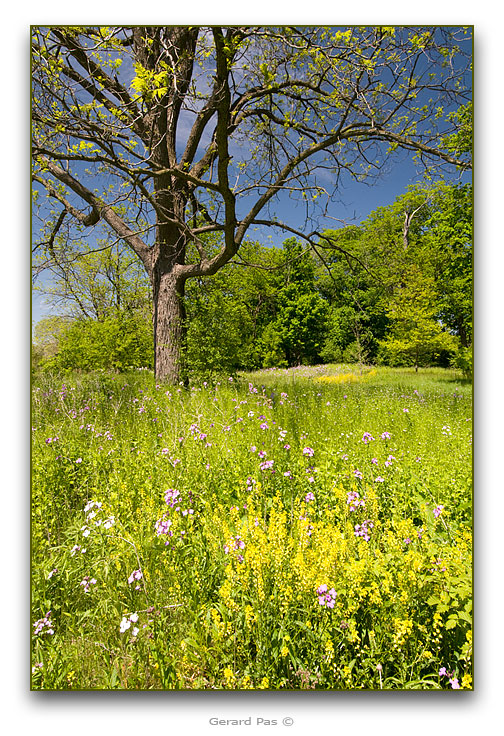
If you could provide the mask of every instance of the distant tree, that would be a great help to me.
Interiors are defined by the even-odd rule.
[[[435,280],[421,271],[417,265],[413,264],[406,271],[404,284],[399,288],[389,304],[387,312],[390,323],[389,335],[380,342],[381,354],[390,365],[414,365],[417,372],[419,366],[438,359],[441,353],[453,354],[456,349],[456,340],[438,320],[438,307]]]
[[[39,27],[32,28],[33,91],[32,114],[33,177],[43,226],[40,245],[49,249],[63,222],[71,223],[70,241],[103,221],[136,254],[148,276],[153,297],[155,369],[158,380],[180,381],[186,281],[213,275],[238,253],[251,226],[291,227],[273,217],[275,200],[285,191],[306,208],[307,217],[325,212],[344,175],[359,179],[377,174],[397,149],[412,153],[431,171],[439,164],[469,167],[469,155],[454,156],[445,144],[461,125],[446,113],[449,106],[466,104],[468,97],[467,29],[452,27],[326,27],[197,26]],[[209,231],[222,233],[222,247],[209,253],[201,236]]]
[[[439,317],[459,337],[462,348],[468,348],[472,345],[473,279],[473,248],[472,186],[467,184],[447,187],[440,205],[426,223],[424,240],[429,250],[435,269],[437,290],[439,295]]]
[[[46,360],[51,358],[58,353],[60,341],[65,333],[74,321],[71,317],[53,315],[48,317],[44,317],[35,324],[33,334],[33,345],[40,360]]]
[[[152,367],[152,332],[150,322],[137,315],[130,315],[123,313],[115,317],[108,317],[101,321],[80,319],[72,322],[59,337],[57,353],[43,362],[43,368],[59,371],[72,370],[81,370],[85,371],[103,369],[121,372],[135,368]]]
[[[36,251],[34,259],[35,275],[34,290],[39,292],[52,307],[61,313],[76,318],[103,320],[125,313],[141,313],[146,317],[152,314],[152,302],[149,283],[145,271],[138,260],[127,246],[108,231],[98,241],[95,249],[90,250],[82,239],[70,242],[65,232],[57,235],[49,248],[44,249],[40,256]],[[42,280],[36,277],[41,273],[45,276]]]
[[[276,356],[284,356],[287,365],[313,364],[319,359],[325,336],[328,305],[317,293],[303,289],[297,284],[290,284],[282,289],[278,294],[279,306],[278,314],[274,322],[270,324],[267,335],[263,335],[263,343],[268,335],[270,342],[270,346],[265,346],[268,351]]]

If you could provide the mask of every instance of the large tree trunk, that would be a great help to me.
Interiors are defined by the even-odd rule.
[[[172,271],[160,275],[154,287],[154,329],[155,375],[157,380],[175,384],[184,379],[183,364],[183,350],[185,327],[184,288],[185,282],[181,279],[177,279]]]

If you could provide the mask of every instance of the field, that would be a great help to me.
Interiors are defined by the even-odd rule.
[[[310,368],[265,371],[186,388],[156,385],[150,372],[35,377],[32,386],[32,517],[31,530],[32,596],[32,689],[129,689],[241,690],[472,689],[472,390],[455,372],[439,369],[360,369],[356,366],[319,366]]]

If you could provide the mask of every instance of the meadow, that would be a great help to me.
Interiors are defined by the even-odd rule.
[[[333,365],[255,372],[184,388],[156,384],[151,372],[37,375],[32,382],[31,558],[32,636],[31,686],[33,690],[194,689],[445,690],[472,689],[472,388],[454,371],[435,369],[408,370]]]

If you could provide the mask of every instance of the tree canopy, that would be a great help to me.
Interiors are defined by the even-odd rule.
[[[41,237],[34,247],[49,252],[65,224],[67,239],[91,238],[91,229],[102,223],[138,257],[149,278],[153,296],[155,368],[159,379],[179,380],[182,372],[185,281],[214,274],[237,254],[251,225],[280,227],[314,244],[323,216],[333,216],[332,200],[344,175],[360,179],[377,175],[398,149],[411,153],[431,174],[442,165],[464,170],[470,166],[470,153],[464,143],[468,117],[456,113],[470,103],[468,29],[449,27],[227,27],[164,26],[74,27],[33,27],[32,54],[33,69],[32,126],[33,175]],[[305,207],[307,224],[301,233],[275,217],[275,203],[285,194]],[[208,248],[207,233],[220,233],[219,247]]]

